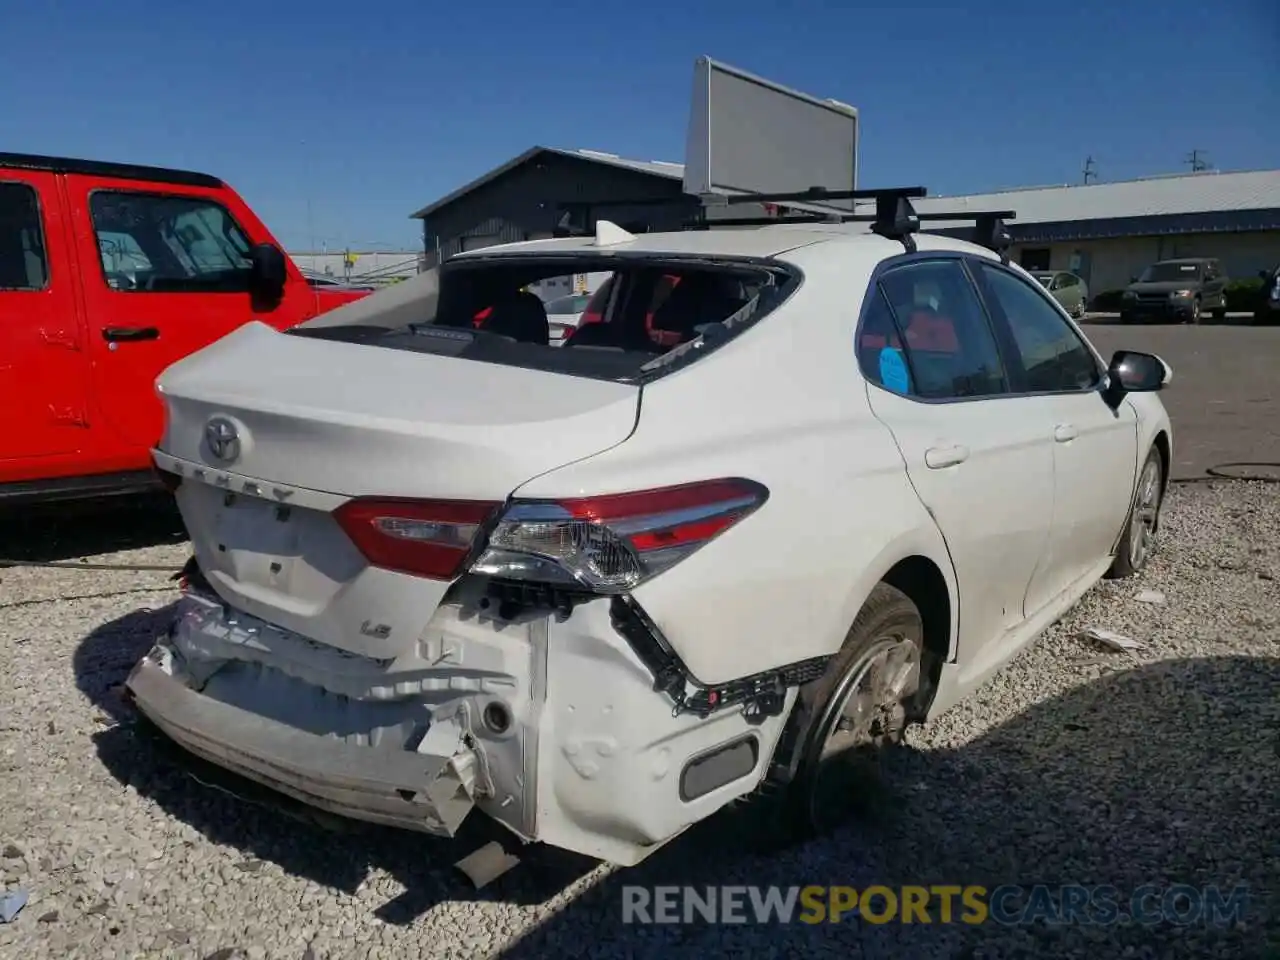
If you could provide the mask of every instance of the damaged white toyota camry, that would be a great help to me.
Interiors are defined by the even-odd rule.
[[[733,800],[767,788],[805,831],[824,830],[850,807],[849,763],[965,697],[1104,577],[1140,569],[1153,547],[1171,456],[1171,425],[1157,394],[1172,374],[1158,357],[1129,351],[1105,361],[1037,281],[1004,260],[998,219],[972,242],[922,233],[906,199],[890,195],[872,229],[813,223],[633,236],[603,221],[594,236],[528,242],[460,254],[435,271],[283,333],[254,322],[166,371],[158,384],[168,418],[154,461],[175,494],[194,546],[176,621],[128,677],[137,707],[184,748],[301,801],[355,818],[451,836],[476,807],[522,842],[541,842],[628,866]],[[610,271],[608,303],[561,346],[550,346],[545,309],[527,287],[546,277]]]

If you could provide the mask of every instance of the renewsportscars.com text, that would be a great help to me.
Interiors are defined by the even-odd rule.
[[[726,886],[722,887],[630,886],[622,887],[622,922],[636,924],[726,923],[746,924],[835,923],[856,919],[875,924],[982,924],[992,922],[1007,925],[1038,923],[1082,925],[1155,924],[1226,926],[1242,921],[1248,908],[1248,888],[1240,885],[1232,888],[1144,885],[1127,892],[1105,885],[1006,885],[992,888],[959,884],[855,887],[814,885],[785,887]]]

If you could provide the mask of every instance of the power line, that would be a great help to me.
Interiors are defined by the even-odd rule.
[[[1210,165],[1206,159],[1202,157],[1203,150],[1193,149],[1183,162],[1189,165],[1192,172],[1201,172],[1210,169]]]
[[[1094,158],[1090,155],[1086,159],[1083,171],[1083,182],[1086,186],[1097,180],[1098,175]]]

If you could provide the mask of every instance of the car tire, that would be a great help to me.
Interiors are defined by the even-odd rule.
[[[801,840],[828,833],[862,809],[880,792],[882,752],[899,745],[912,718],[918,715],[924,650],[922,617],[914,601],[895,588],[881,582],[872,591],[823,677],[801,689],[782,742],[794,744],[795,772],[783,796],[783,827],[790,839]],[[862,693],[862,708],[852,717],[853,701]]]
[[[1201,323],[1201,301],[1197,297],[1192,304],[1192,310],[1187,322],[1193,325],[1197,325]]]
[[[1133,576],[1144,568],[1151,555],[1159,522],[1165,487],[1163,461],[1157,449],[1151,448],[1138,478],[1130,510],[1126,517],[1124,530],[1118,542],[1112,564],[1106,574],[1106,579],[1120,579]]]

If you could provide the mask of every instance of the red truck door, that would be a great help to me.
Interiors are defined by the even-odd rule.
[[[316,297],[292,264],[284,296],[274,305],[254,304],[249,288],[252,245],[273,240],[258,220],[229,188],[131,182],[72,174],[67,179],[84,291],[84,309],[94,363],[94,386],[98,408],[118,436],[128,444],[152,446],[161,436],[163,410],[154,393],[154,381],[166,367],[253,320],[261,320],[282,329],[316,313]]]
[[[0,482],[28,478],[34,459],[74,453],[84,445],[88,425],[87,398],[89,365],[79,311],[59,181],[54,173],[0,169],[0,408],[4,414],[5,429],[0,432]]]

